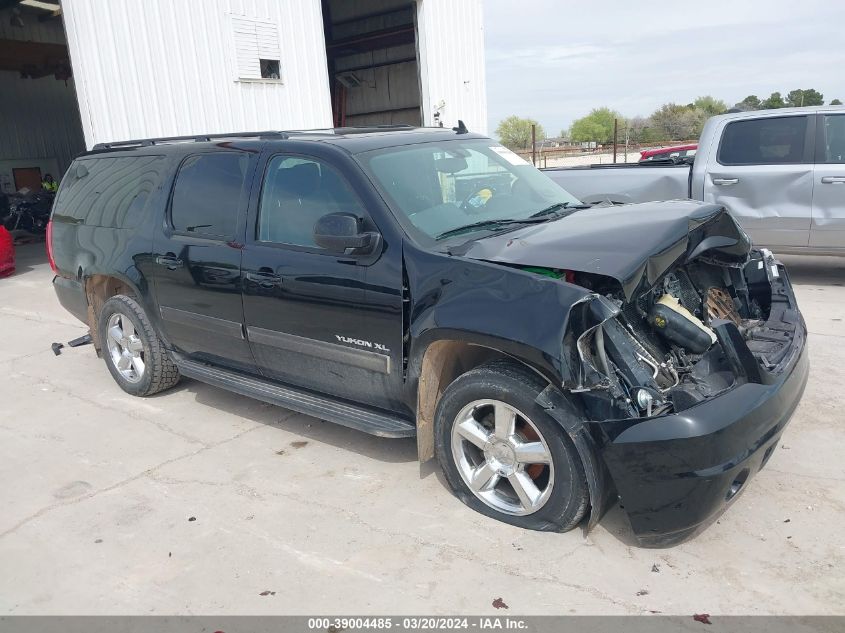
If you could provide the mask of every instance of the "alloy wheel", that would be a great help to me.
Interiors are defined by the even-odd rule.
[[[510,515],[528,515],[539,511],[550,498],[554,481],[554,464],[548,445],[537,427],[526,415],[507,403],[496,400],[478,400],[467,404],[458,414],[453,423],[451,437],[452,455],[459,474],[474,495],[491,508]]]
[[[143,343],[137,333],[134,325],[128,317],[118,312],[111,315],[107,327],[107,346],[110,357],[114,365],[122,377],[133,384],[142,381],[146,367],[144,357]]]

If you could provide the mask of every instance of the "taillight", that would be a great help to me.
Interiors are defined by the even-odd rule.
[[[54,260],[52,246],[52,220],[50,220],[47,225],[46,230],[46,245],[48,260],[51,268],[54,273],[59,273]]]

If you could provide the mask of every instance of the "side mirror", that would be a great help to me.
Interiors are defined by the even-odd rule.
[[[354,214],[339,212],[325,215],[316,222],[314,229],[314,240],[316,244],[330,252],[341,254],[366,254],[372,252],[378,243],[380,235],[374,232],[363,232],[362,227],[362,220]]]

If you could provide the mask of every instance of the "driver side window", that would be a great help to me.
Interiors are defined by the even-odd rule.
[[[338,212],[352,213],[360,217],[364,216],[362,205],[344,178],[330,165],[320,159],[280,155],[272,158],[267,167],[259,206],[258,225],[258,241],[268,242],[319,249],[314,240],[314,224],[325,215]]]

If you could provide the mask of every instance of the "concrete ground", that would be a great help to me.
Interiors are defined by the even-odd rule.
[[[475,514],[452,497],[437,473],[415,463],[415,442],[374,438],[185,379],[175,390],[149,399],[136,399],[121,392],[89,345],[53,355],[49,344],[82,335],[86,329],[59,307],[50,286],[51,274],[40,244],[19,248],[18,273],[0,284],[0,614],[313,614],[317,613],[612,614],[845,614],[845,449],[842,408],[845,374],[845,258],[786,258],[810,332],[812,375],[803,400],[775,455],[721,520],[693,541],[663,551],[636,548],[620,511],[613,509],[589,535],[522,531]],[[506,613],[491,607],[497,597],[511,607]]]

